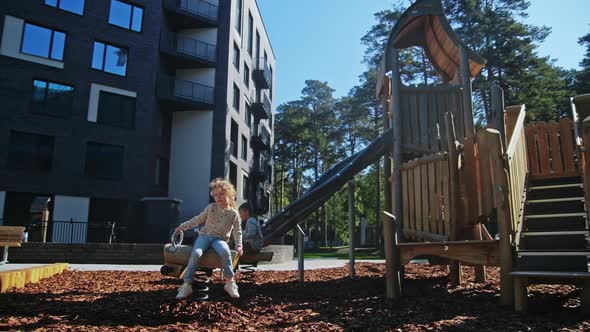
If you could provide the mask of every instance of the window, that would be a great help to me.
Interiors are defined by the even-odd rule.
[[[74,94],[74,87],[38,80],[33,80],[33,92],[32,97],[31,112],[36,113],[50,115],[60,117],[69,117],[71,113]]]
[[[84,0],[45,0],[45,4],[54,7],[59,8],[63,10],[82,15],[84,10]]]
[[[231,121],[230,134],[230,151],[231,155],[237,158],[238,154],[238,126],[236,122],[232,119]]]
[[[243,176],[242,185],[242,198],[245,200],[249,199],[248,198],[248,176],[244,174]]]
[[[251,106],[247,103],[246,102],[245,112],[245,116],[244,118],[245,122],[250,129],[252,122],[252,115]]]
[[[104,144],[93,142],[87,142],[86,151],[85,174],[92,177],[107,179],[121,179],[123,171],[123,162],[124,148],[121,146]]]
[[[36,134],[13,131],[10,132],[10,144],[8,150],[8,161],[7,168],[10,170],[19,170],[39,172],[49,172],[52,168],[54,145],[54,137]]]
[[[109,17],[109,23],[123,28],[138,32],[140,32],[142,28],[143,8],[133,5],[117,0],[111,0],[111,3]]]
[[[104,91],[100,91],[97,115],[97,122],[101,124],[127,128],[134,128],[134,123],[136,108],[136,99],[132,97],[117,94]]]
[[[127,61],[128,55],[127,49],[114,46],[100,42],[94,42],[94,50],[92,62],[92,68],[104,71],[110,73],[122,76],[126,76]]]
[[[248,36],[247,51],[252,57],[253,45],[253,28],[254,24],[253,19],[251,12],[249,12],[248,19]]]
[[[271,65],[269,65],[270,79],[270,84],[269,97],[272,101],[273,82],[273,69]]]
[[[240,50],[237,44],[234,41],[234,46],[233,61],[232,61],[234,66],[237,70],[239,72],[240,54]]]
[[[230,182],[234,185],[235,188],[237,188],[237,165],[234,163],[230,161],[229,174],[229,178]]]
[[[247,161],[248,143],[248,139],[243,135],[242,134],[241,147],[241,157],[242,159]]]
[[[244,63],[244,67],[243,78],[244,83],[247,88],[251,87],[250,86],[249,81],[250,83],[250,70],[246,63]]]
[[[29,23],[25,23],[23,37],[21,47],[21,52],[24,53],[46,58],[63,61],[63,57],[65,45],[66,34],[62,32],[56,31]]]
[[[256,32],[256,37],[255,41],[256,49],[256,58],[260,57],[260,35],[257,29]]]
[[[235,27],[239,34],[241,31],[242,11],[242,0],[238,0],[234,3],[236,3],[236,9],[235,7],[236,12],[236,16]]]
[[[240,91],[237,85],[234,82],[233,91],[233,106],[235,110],[239,113],[240,111]]]

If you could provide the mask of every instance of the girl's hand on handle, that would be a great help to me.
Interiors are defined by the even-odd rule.
[[[174,234],[178,234],[178,233],[182,232],[182,228],[181,230],[179,225],[178,227],[175,228],[174,233]]]
[[[237,248],[236,246],[236,250],[239,256],[242,256],[243,254],[243,248],[242,246],[238,246]]]

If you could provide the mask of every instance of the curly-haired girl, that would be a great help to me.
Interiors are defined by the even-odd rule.
[[[178,226],[174,232],[188,230],[203,225],[195,242],[193,248],[184,277],[184,282],[178,291],[177,299],[187,299],[192,293],[192,283],[194,274],[198,266],[198,262],[204,251],[210,247],[214,249],[221,259],[225,281],[224,289],[232,298],[239,298],[238,288],[234,280],[234,274],[230,250],[228,245],[228,241],[233,230],[233,233],[236,249],[239,255],[242,255],[242,237],[240,220],[236,204],[236,192],[234,186],[228,181],[221,179],[215,179],[210,184],[211,194],[214,198],[215,202],[207,206],[203,212]]]

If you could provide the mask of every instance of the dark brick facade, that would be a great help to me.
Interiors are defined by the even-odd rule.
[[[24,0],[19,1],[0,1],[0,27],[4,26],[5,15],[10,15],[45,27],[58,29],[67,33],[63,62],[65,67],[61,69],[0,55],[0,191],[58,195],[84,196],[94,198],[127,200],[129,206],[127,216],[121,216],[127,223],[141,226],[141,222],[136,220],[138,199],[148,196],[167,196],[167,187],[155,184],[156,158],[169,159],[171,116],[161,109],[155,94],[158,74],[169,74],[174,72],[167,62],[161,60],[159,48],[160,35],[177,29],[164,12],[162,0],[126,1],[140,5],[144,9],[141,33],[108,24],[110,0],[86,0],[83,16],[45,5],[43,0]],[[117,128],[87,121],[91,83],[137,92],[134,129]],[[47,135],[55,137],[52,169],[50,173],[38,174],[33,172],[7,171],[7,151],[11,130]],[[69,85],[75,88],[72,113],[68,119],[30,113],[33,78]],[[86,146],[88,141],[124,146],[123,174],[121,180],[103,180],[90,177],[84,174]],[[94,40],[128,48],[127,76],[121,77],[91,68]],[[220,0],[219,12],[216,87],[226,87],[230,10],[228,1]],[[226,166],[224,162],[225,152],[220,140],[225,140],[225,102],[217,102],[214,117],[214,143],[212,176],[223,176]],[[217,88],[215,100],[226,101],[227,89]]]

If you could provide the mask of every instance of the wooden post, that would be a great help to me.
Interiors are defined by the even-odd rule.
[[[460,69],[461,85],[463,89],[462,96],[463,111],[465,124],[465,137],[469,137],[475,133],[474,128],[472,95],[472,91],[471,76],[469,66],[469,58],[468,53],[464,46],[460,46],[460,54],[461,58],[460,65]]]
[[[355,279],[355,264],[354,247],[355,249],[354,242],[354,233],[355,228],[354,221],[354,180],[348,181],[348,215],[349,237],[349,275],[351,279]]]
[[[494,193],[494,205],[496,209],[500,240],[499,241],[500,265],[501,269],[500,276],[501,295],[500,300],[502,305],[512,305],[514,302],[514,284],[510,274],[513,270],[512,229],[512,223],[510,210],[508,178],[504,162],[504,155],[499,131],[492,129],[487,129],[481,135],[481,141],[477,143],[488,147],[492,169],[492,181]]]
[[[514,284],[515,300],[514,304],[516,312],[526,312],[528,305],[528,294],[527,290],[528,282],[528,278],[523,276],[519,276],[514,278]]]
[[[392,241],[384,245],[391,247],[391,256],[385,259],[392,261],[392,270],[387,272],[392,274],[392,278],[388,278],[387,289],[387,297],[401,297],[402,268],[400,261],[400,254],[398,245],[402,231],[403,220],[402,219],[402,195],[401,170],[400,168],[402,160],[401,127],[401,106],[400,99],[401,81],[399,69],[398,51],[394,46],[389,49],[389,58],[391,66],[391,96],[390,105],[391,121],[393,132],[392,157],[392,164],[391,201],[392,211],[397,220],[396,224],[390,223],[385,224],[384,232],[390,233]]]
[[[391,169],[392,165],[391,160],[391,153],[387,153],[384,157],[384,169],[383,173],[384,189],[384,210],[391,212],[392,210],[392,187],[390,182],[391,176]],[[386,93],[382,103],[383,107],[383,114],[384,130],[387,130],[391,128],[390,115],[389,113],[390,109],[389,105],[391,101],[391,85],[390,80],[386,79],[383,81],[386,82],[384,89]],[[386,227],[382,225],[382,229],[381,234],[382,234],[384,243],[385,243],[385,231]],[[389,101],[385,98],[390,98]]]
[[[299,225],[296,225],[294,232],[298,233],[297,241],[298,239],[297,255],[298,253],[298,276],[299,284],[303,286],[304,280],[304,240],[305,234]]]
[[[587,206],[590,206],[590,144],[590,115],[583,120],[583,147],[584,147],[582,155],[581,161],[583,165],[583,174],[585,197]],[[590,211],[587,211],[588,216],[590,217]],[[578,124],[574,124],[575,127]]]
[[[460,208],[459,204],[460,200],[460,196],[457,143],[455,133],[454,122],[452,113],[448,112],[445,115],[446,136],[448,151],[449,173],[450,188],[449,189],[449,196],[451,228],[449,234],[450,240],[456,240],[458,231],[457,226],[459,224]],[[450,279],[451,287],[455,287],[461,284],[461,265],[459,261],[452,261],[450,265]]]

